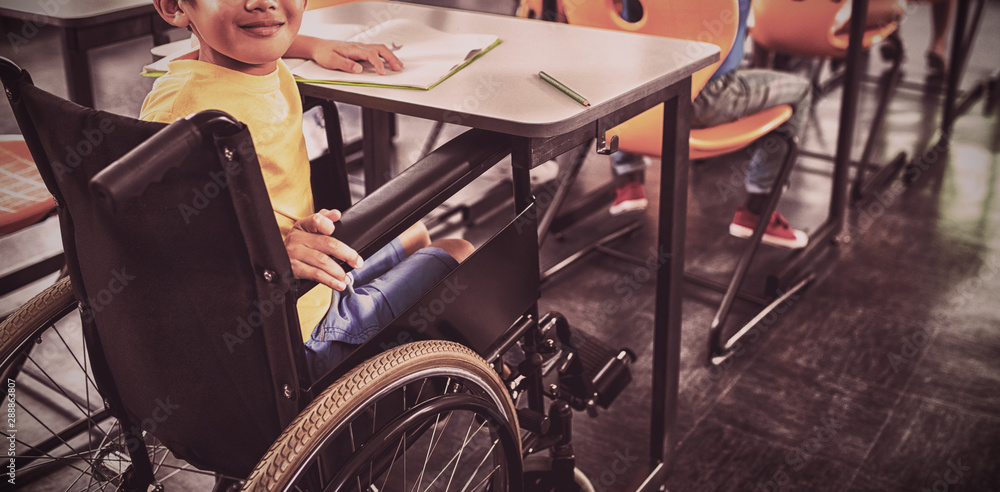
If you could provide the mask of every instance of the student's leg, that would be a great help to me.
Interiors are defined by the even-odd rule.
[[[618,151],[611,155],[611,164],[612,170],[616,178],[624,178],[632,180],[633,177],[637,179],[644,175],[645,165],[645,161],[641,155],[626,152],[622,151]]]
[[[693,103],[692,128],[705,128],[733,121],[775,106],[786,104],[793,106],[793,116],[780,127],[796,135],[800,135],[806,121],[811,103],[811,87],[808,80],[797,75],[769,70],[750,69],[733,71],[719,79],[709,82]],[[751,193],[766,193],[770,190],[788,148],[784,141],[750,147],[751,156],[746,181],[747,190]]]
[[[325,319],[319,324],[305,344],[310,371],[314,378],[329,370],[360,344],[366,341],[380,329],[385,326],[439,282],[472,253],[473,247],[466,241],[459,239],[443,239],[413,253],[377,277],[363,283],[356,281],[343,292],[335,292],[332,306]],[[398,249],[397,257],[402,254],[401,240],[397,238],[393,243]]]
[[[418,250],[430,244],[429,234],[424,224],[418,221],[387,245],[365,260],[363,268],[352,271],[351,276],[354,283],[365,284],[384,273]]]
[[[931,75],[943,75],[946,67],[945,56],[945,52],[948,28],[952,9],[953,0],[939,0],[931,3],[933,32],[931,37],[926,56],[928,65],[931,70]]]
[[[422,221],[418,221],[401,234],[399,236],[405,252],[407,256],[411,255],[418,250],[427,246],[430,244],[430,237],[427,229],[425,225]]]
[[[648,205],[644,187],[646,160],[640,155],[619,151],[611,155],[611,165],[614,176],[615,198],[609,209],[610,215],[617,215],[627,212],[644,210]]]
[[[798,136],[805,123],[811,102],[811,86],[807,79],[791,74],[767,70],[736,70],[718,79],[709,82],[693,103],[692,128],[701,128],[719,125],[778,105],[787,104],[793,107],[793,116],[780,127]],[[747,238],[760,217],[789,148],[788,142],[773,133],[751,146],[747,151],[750,155],[745,180],[745,187],[748,193],[743,206],[738,208],[730,228],[730,234]],[[773,225],[770,218],[764,241],[772,244],[796,248],[803,247],[807,241],[805,233],[791,228],[779,213]]]
[[[439,249],[444,251],[459,264],[464,262],[475,250],[471,243],[462,239],[450,238],[436,240],[428,246]]]

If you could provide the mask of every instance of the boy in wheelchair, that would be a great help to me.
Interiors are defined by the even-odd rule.
[[[402,70],[402,62],[385,46],[344,43],[297,35],[308,0],[154,0],[155,8],[169,24],[190,29],[199,40],[199,49],[170,63],[168,73],[157,80],[142,107],[140,119],[168,123],[206,109],[223,110],[249,126],[272,207],[296,278],[315,281],[320,284],[299,299],[297,306],[311,377],[318,378],[403,311],[471,254],[474,247],[462,239],[444,239],[431,242],[426,228],[419,222],[365,261],[354,250],[331,236],[341,213],[335,210],[314,211],[309,165],[302,129],[302,102],[295,82],[280,58],[284,56],[311,58],[328,68],[360,72],[359,59],[373,64],[378,72]],[[355,269],[347,274],[338,260]]]
[[[90,481],[136,491],[175,475],[175,460],[215,474],[216,491],[241,485],[248,491],[288,486],[322,490],[441,490],[458,471],[464,490],[573,490],[575,458],[571,440],[571,411],[606,409],[630,381],[631,350],[612,350],[571,330],[563,315],[538,313],[539,272],[536,228],[520,226],[534,211],[534,202],[518,203],[506,226],[475,250],[462,240],[431,243],[423,225],[408,226],[512,152],[508,135],[473,129],[458,136],[349,209],[336,231],[346,244],[331,238],[339,211],[313,212],[297,88],[279,58],[292,49],[305,0],[154,0],[168,22],[191,28],[203,43],[196,59],[175,61],[144,104],[143,118],[173,123],[163,125],[81,108],[33,86],[26,71],[0,57],[0,77],[50,191],[61,197],[60,219],[72,282],[62,281],[2,328],[17,335],[0,344],[0,370],[12,375],[52,324],[49,312],[81,317],[90,363],[79,366],[101,395],[78,423],[23,446],[40,452],[18,456],[20,464],[35,462],[40,475],[59,465],[70,475],[90,475]],[[58,176],[55,170],[62,149],[88,127],[113,121],[117,132],[105,152]],[[236,165],[222,199],[191,216],[169,212],[228,165]],[[101,311],[75,302],[107,284],[106,276],[127,262],[136,279]],[[461,283],[463,297],[423,326],[409,322],[413,311],[451,301],[441,292]],[[321,282],[321,300],[307,320],[292,276]],[[257,315],[262,320],[236,352],[226,339],[235,323]],[[497,373],[503,355],[517,345],[528,355],[507,381]],[[50,456],[43,448],[60,447],[64,433],[91,449]],[[94,426],[117,426],[108,440],[88,438]],[[547,450],[551,459],[534,469],[523,462]],[[164,420],[158,403],[169,396],[173,413]],[[259,303],[271,299],[283,307],[264,313]],[[386,328],[371,332],[384,316],[398,318]],[[543,377],[557,371],[558,383],[543,385]],[[296,320],[313,336],[298,339]],[[35,122],[61,120],[43,131]],[[372,337],[349,355],[350,345]],[[396,314],[398,296],[407,312]],[[513,173],[527,185],[527,173]],[[422,298],[411,307],[407,295]]]

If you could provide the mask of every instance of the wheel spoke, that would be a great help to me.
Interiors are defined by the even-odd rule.
[[[421,472],[418,476],[418,481],[414,484],[414,488],[410,491],[419,490],[419,486],[422,482],[423,477],[430,457],[434,440],[440,421],[440,414],[438,414],[435,419],[435,423],[432,430],[432,434],[428,446],[427,453],[424,460]]]
[[[483,458],[479,464],[470,476],[464,487],[463,487],[461,492],[466,492],[469,485],[478,473],[481,467],[492,454],[495,448],[499,441],[499,439],[495,439],[492,444],[489,450],[485,454]],[[488,479],[494,473],[490,473],[486,478]],[[474,490],[478,489],[478,485]],[[495,473],[496,469],[495,467],[494,471]]]
[[[486,477],[475,486],[472,490],[479,490],[481,486],[483,486],[491,477],[495,475],[500,468],[498,464]]]
[[[457,462],[462,453],[462,450],[468,445],[472,438],[469,437],[473,423],[476,421],[473,419],[470,423],[469,431],[467,431],[466,438],[463,442],[458,451],[445,465],[424,491],[425,492],[429,490],[431,485],[433,485],[453,462]],[[486,421],[484,418],[483,422],[477,430],[476,428],[476,434],[486,425]]]
[[[51,383],[53,387],[75,406],[83,416],[88,417],[94,411],[90,409],[84,410],[75,400],[75,399],[68,395],[65,389],[54,380],[44,368],[43,368],[29,355],[27,359],[33,363],[41,372]]]
[[[86,381],[96,389],[97,387],[95,382],[89,377],[89,373],[72,349],[65,340],[57,327],[53,325],[52,329],[65,347],[67,352],[71,355],[77,366],[80,367],[84,374]],[[86,342],[83,336],[83,331],[81,328],[80,332],[85,352],[86,350]],[[85,383],[85,387],[90,388]]]
[[[449,477],[448,483],[446,487],[446,491],[450,490],[451,483],[453,482],[455,472],[457,471],[465,446],[463,446],[458,450],[457,459],[455,460],[455,464]],[[469,429],[467,429],[466,437],[465,438],[465,442],[468,442],[474,420],[474,418],[470,423]]]
[[[428,378],[424,378],[421,383],[420,387],[417,393],[415,400],[414,399],[414,404],[416,404],[420,402],[420,397],[422,396],[423,390],[428,380]]]
[[[385,489],[385,487],[391,474],[391,472],[399,455],[401,449],[406,449],[404,448],[405,440],[405,433],[404,432],[394,452],[392,460],[390,462],[388,470],[385,472],[384,479],[382,483],[382,487],[379,489],[381,490]],[[404,470],[404,478],[405,476],[405,468]],[[405,464],[405,458],[404,461]]]
[[[51,434],[55,437],[73,452],[79,454],[79,451],[68,443],[63,437],[56,433],[47,425],[30,411],[20,403],[16,404],[20,408],[30,416]]]
[[[65,463],[68,459],[78,458],[85,462],[88,461],[79,454],[71,454],[61,457],[57,457],[46,452],[42,451],[31,445],[24,442],[18,439],[14,441],[21,444],[31,450],[38,451],[40,454],[38,458],[46,457],[51,459],[52,462],[63,462],[67,466],[83,473],[87,471],[69,463]],[[45,464],[38,464],[40,465],[30,466],[21,470],[21,473],[27,473],[37,468],[45,466]]]
[[[441,426],[441,433],[440,431],[436,442],[434,442],[434,448],[430,454],[433,455],[436,450],[438,445],[442,440],[444,438],[445,432],[449,426],[451,419],[455,412],[448,412],[447,416],[445,417],[444,422]]]

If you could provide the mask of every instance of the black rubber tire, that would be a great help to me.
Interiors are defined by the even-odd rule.
[[[509,437],[495,458],[503,453],[507,477],[493,478],[491,482],[505,483],[503,490],[520,490],[521,463],[520,444],[514,404],[497,373],[477,354],[462,345],[445,341],[421,341],[397,347],[374,357],[342,377],[311,403],[275,442],[247,480],[244,489],[253,491],[294,490],[295,480],[303,480],[304,470],[335,445],[324,448],[325,444],[350,431],[350,446],[354,446],[353,422],[369,408],[375,408],[382,401],[397,398],[402,391],[403,401],[407,400],[406,388],[420,382],[421,394],[427,381],[448,378],[443,394],[423,401],[418,392],[412,407],[405,408],[382,427],[371,430],[372,440],[361,443],[357,451],[365,451],[365,446],[371,443],[381,451],[399,453],[400,441],[376,439],[383,428],[399,427],[408,409],[417,409],[430,402],[443,403],[466,395],[496,412],[497,421],[491,423],[491,436],[494,427]],[[330,483],[353,475],[350,458],[346,463],[324,464]],[[450,387],[460,388],[468,393],[450,393]],[[438,421],[422,430],[438,429]],[[395,454],[389,466],[390,473],[396,460]],[[360,485],[350,490],[369,490]],[[325,480],[321,487],[329,486]]]

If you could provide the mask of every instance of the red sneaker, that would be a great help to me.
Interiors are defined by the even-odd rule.
[[[644,184],[636,181],[631,181],[615,189],[615,200],[609,209],[610,215],[618,215],[627,212],[644,210],[648,205],[648,201],[645,194]]]
[[[808,237],[806,233],[792,228],[784,217],[779,212],[774,211],[761,241],[770,245],[792,249],[799,249],[805,247],[808,243]],[[745,206],[739,206],[730,225],[730,234],[737,237],[748,238],[752,235],[753,231],[759,220],[759,216],[750,212]]]

